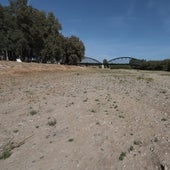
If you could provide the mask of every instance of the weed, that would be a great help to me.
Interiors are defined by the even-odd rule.
[[[119,106],[115,105],[114,108],[115,109]]]
[[[119,161],[120,159],[122,161],[126,156],[126,152],[122,152],[119,157]]]
[[[154,142],[158,142],[158,138],[156,136],[154,139]]]
[[[167,121],[167,119],[166,118],[162,118],[161,121]]]
[[[93,109],[90,111],[94,113],[97,112]]]
[[[159,91],[161,92],[160,93],[164,94],[167,93],[167,90],[163,89]]]
[[[131,145],[128,150],[129,152],[134,150],[134,147]]]
[[[37,114],[37,111],[36,110],[32,110],[31,112],[30,110],[30,115],[32,115],[32,116]]]
[[[126,118],[122,115],[119,115],[119,118]]]
[[[143,143],[140,141],[134,141],[134,145],[141,145]]]
[[[96,122],[96,125],[100,125],[100,122]]]
[[[68,139],[68,142],[73,142],[74,140],[75,139],[72,138]]]
[[[55,126],[57,122],[55,118],[49,118],[48,123],[49,126]]]
[[[16,129],[12,131],[14,132],[15,133],[16,133],[20,130]]]
[[[6,159],[12,155],[10,154],[12,154],[10,150],[7,149],[3,151],[0,156],[0,159]]]
[[[87,102],[88,98],[87,98],[83,100],[83,102]]]

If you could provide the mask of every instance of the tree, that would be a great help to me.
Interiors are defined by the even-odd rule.
[[[53,62],[57,62],[61,59],[62,53],[62,36],[59,32],[61,29],[62,28],[60,23],[59,23],[58,19],[56,19],[53,13],[49,13],[46,20],[45,24],[44,41],[44,48],[41,52],[41,56],[42,62],[46,62],[48,61]]]
[[[0,55],[7,59],[16,60],[16,57],[20,57],[22,61],[31,61],[31,58],[37,56],[43,63],[50,62],[58,62],[62,60],[64,64],[76,64],[84,57],[84,53],[85,49],[83,42],[77,37],[73,36],[69,38],[63,36],[60,32],[62,26],[58,20],[52,12],[50,12],[47,14],[44,12],[27,5],[29,0],[9,0],[10,4],[6,7],[0,6]]]
[[[103,62],[104,68],[109,68],[109,64],[106,58],[105,60],[104,58]]]
[[[63,63],[66,64],[71,64],[75,65],[81,61],[84,57],[85,51],[85,47],[83,43],[79,38],[75,36],[71,36],[70,38],[65,38],[65,53],[63,59]]]

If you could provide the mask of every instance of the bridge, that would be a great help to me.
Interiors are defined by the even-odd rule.
[[[116,57],[118,58],[114,58],[108,61],[109,64],[129,64],[129,63],[132,59],[137,60],[138,60],[138,59],[131,57]]]
[[[80,65],[102,65],[102,62],[99,61],[93,58],[87,57],[85,57],[80,63]]]
[[[118,57],[114,58],[110,60],[108,60],[108,63],[109,65],[124,64],[128,65],[129,63],[132,59],[137,60],[138,60],[138,59],[131,57]],[[80,65],[101,65],[104,63],[102,62],[101,62],[93,58],[87,57],[85,57],[80,63]]]

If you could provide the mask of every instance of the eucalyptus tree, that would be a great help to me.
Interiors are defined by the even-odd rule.
[[[79,38],[75,36],[72,36],[68,38],[66,36],[65,41],[65,53],[63,57],[63,63],[66,64],[74,64],[74,65],[78,63],[84,58],[85,48],[84,44],[83,43]]]
[[[18,56],[24,61],[30,61],[33,56],[38,56],[41,62],[47,62],[57,62],[62,60],[64,64],[75,64],[79,62],[84,56],[85,47],[82,41],[78,37],[74,36],[68,37],[64,37],[61,33],[62,26],[58,20],[52,12],[46,13],[35,8],[29,5],[28,4],[28,0],[9,0],[9,6],[4,6],[0,5],[0,39],[1,37],[0,46],[0,55],[4,55],[8,60],[8,55],[11,60],[15,60]]]

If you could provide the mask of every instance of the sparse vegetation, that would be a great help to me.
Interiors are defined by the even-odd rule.
[[[90,111],[93,113],[97,112],[93,109]]]
[[[80,169],[94,169],[95,162],[95,169],[133,169],[134,166],[137,169],[144,169],[148,165],[150,169],[160,168],[158,164],[163,164],[165,168],[169,165],[169,158],[165,154],[169,145],[168,140],[169,106],[169,102],[166,98],[169,94],[170,85],[168,77],[163,77],[160,72],[128,70],[112,70],[106,69],[107,71],[101,69],[99,74],[97,69],[82,67],[79,75],[77,77],[77,71],[70,72],[72,66],[68,66],[70,71],[61,71],[36,73],[13,76],[17,84],[9,83],[11,80],[4,76],[0,77],[1,105],[0,103],[2,120],[0,122],[0,153],[1,157],[0,164],[1,169],[9,169],[13,166],[13,169],[24,169],[25,165],[23,160],[28,160],[28,163],[36,162],[35,164],[44,160],[47,162],[47,167],[59,169],[62,167],[56,162],[50,161],[54,154],[57,161],[62,162],[63,159],[67,161],[65,169],[72,169],[72,163]],[[3,149],[4,154],[1,151],[2,146],[10,140],[14,143],[15,149]],[[26,135],[34,135],[31,139],[27,140],[23,139]],[[25,93],[25,89],[30,89],[33,93],[32,95]],[[36,116],[31,116],[31,110],[37,110]],[[152,78],[155,80],[148,84],[146,78]],[[144,77],[139,82],[136,78],[140,75]],[[87,163],[81,163],[80,158],[85,158]],[[8,150],[13,155],[5,160],[8,154]],[[35,153],[33,157],[27,156],[32,154],[32,148]],[[39,164],[39,168],[43,169],[44,164]],[[159,93],[162,89],[168,92]],[[93,161],[91,161],[86,157],[93,158]],[[53,153],[50,157],[47,153]],[[23,63],[19,63],[21,68]],[[55,65],[55,67],[60,67],[60,65]],[[155,159],[155,154],[159,160]],[[48,91],[49,96],[45,95]],[[43,96],[47,97],[44,101]],[[115,105],[119,107],[114,109]],[[43,159],[39,158],[44,155]],[[21,90],[17,90],[20,86]],[[82,93],[86,90],[86,94]],[[38,66],[42,64],[35,64]]]
[[[74,140],[75,139],[72,138],[68,139],[68,142],[73,142]]]
[[[122,115],[119,115],[119,118],[126,118]]]
[[[96,125],[100,125],[100,122],[96,122]]]
[[[16,133],[20,130],[16,129],[12,131],[14,132],[15,133]]]
[[[11,156],[12,152],[10,150],[6,149],[0,154],[0,159],[6,159]]]
[[[114,108],[115,109],[119,106],[115,105]]]
[[[55,118],[49,118],[48,121],[48,125],[51,126],[55,126],[57,122]]]
[[[37,114],[38,112],[36,110],[32,110],[31,112],[30,110],[30,115],[32,115],[32,116]]]
[[[141,145],[143,143],[140,141],[134,141],[134,145]]]
[[[167,119],[166,118],[162,118],[161,121],[167,121]]]
[[[119,157],[119,161],[120,159],[121,161],[124,160],[125,156],[126,158],[126,152],[122,152]]]
[[[130,152],[134,150],[134,147],[131,145],[128,150]]]
[[[154,137],[154,142],[158,142],[158,138],[156,137]]]

